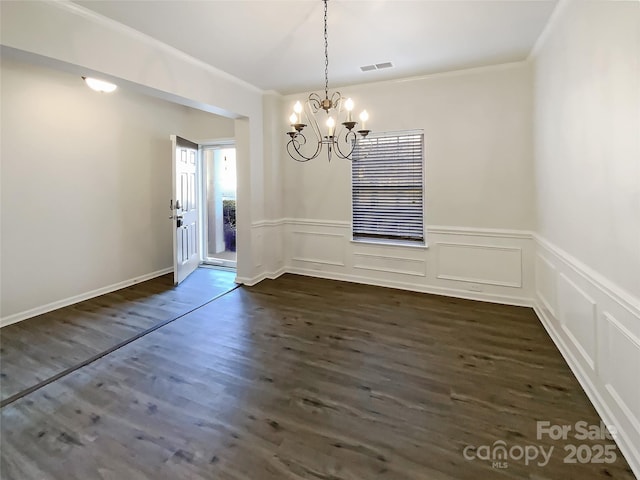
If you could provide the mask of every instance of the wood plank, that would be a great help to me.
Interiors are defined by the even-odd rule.
[[[187,280],[177,287],[173,285],[172,274],[166,275],[11,325],[2,328],[0,332],[0,400],[5,400],[81,363],[160,323],[176,318],[210,300],[221,293],[235,287],[234,280],[236,273],[199,267]]]
[[[634,479],[618,448],[615,464],[563,464],[566,443],[608,444],[604,441],[570,442],[536,438],[536,420],[547,420],[553,424],[572,425],[581,420],[594,425],[601,421],[532,310],[290,275],[249,288],[240,288],[2,409],[1,470],[2,479],[230,479],[238,480],[305,479],[337,480],[386,479]],[[507,469],[494,468],[489,461],[464,459],[463,450],[468,446],[493,446],[495,441],[555,448],[546,467],[509,459]]]

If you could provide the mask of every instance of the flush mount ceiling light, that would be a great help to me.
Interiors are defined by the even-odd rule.
[[[115,84],[101,80],[89,77],[84,77],[83,75],[83,79],[90,88],[96,91],[105,93],[109,93],[114,91],[117,87]]]
[[[325,84],[324,99],[316,93],[310,94],[304,105],[299,101],[293,106],[294,111],[289,118],[291,129],[287,134],[291,137],[286,146],[288,154],[296,161],[305,162],[316,158],[325,146],[327,153],[327,157],[330,162],[334,150],[338,157],[349,160],[357,143],[358,133],[362,139],[371,132],[365,128],[368,115],[365,109],[360,115],[361,125],[357,133],[354,129],[357,124],[352,117],[354,102],[349,98],[343,98],[339,92],[335,92],[329,97],[328,74],[329,63],[328,58],[327,8],[327,0],[323,0],[324,6],[324,35],[325,57]],[[315,145],[311,140],[306,148],[307,140],[302,131],[308,124],[311,128],[315,138]],[[343,107],[346,113],[341,124],[337,125],[343,114]],[[321,130],[320,124],[327,126],[325,131]]]

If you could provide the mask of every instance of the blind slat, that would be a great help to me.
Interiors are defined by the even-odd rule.
[[[358,140],[354,149],[352,167],[353,237],[369,237],[420,241],[424,240],[423,211],[423,134],[414,132],[405,134],[383,134]]]

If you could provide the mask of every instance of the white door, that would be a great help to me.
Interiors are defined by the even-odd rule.
[[[196,188],[198,184],[197,179],[199,156],[199,145],[171,134],[173,153],[172,159],[173,173],[173,195],[170,206],[172,210],[172,219],[174,230],[173,240],[174,268],[174,282],[176,286],[198,267],[200,261],[199,246],[199,213]]]

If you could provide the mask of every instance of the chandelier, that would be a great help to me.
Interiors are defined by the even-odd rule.
[[[324,36],[325,58],[325,80],[324,99],[316,93],[310,94],[304,105],[298,100],[293,107],[294,111],[289,118],[291,130],[286,133],[290,138],[286,147],[289,154],[295,161],[304,162],[317,158],[325,145],[329,162],[334,152],[339,158],[350,159],[356,144],[358,134],[363,138],[369,134],[370,130],[365,129],[369,114],[365,110],[360,114],[361,128],[356,132],[355,128],[357,124],[353,119],[352,112],[355,104],[350,97],[345,99],[337,90],[329,97],[328,74],[328,65],[327,0],[323,0],[324,4]],[[307,143],[307,139],[303,133],[304,128],[309,125],[313,133],[315,144],[310,139],[308,147],[304,147]],[[323,122],[321,117],[323,112],[327,115]],[[321,129],[322,122],[326,126],[326,130]],[[343,120],[338,127],[337,122],[342,118]]]

